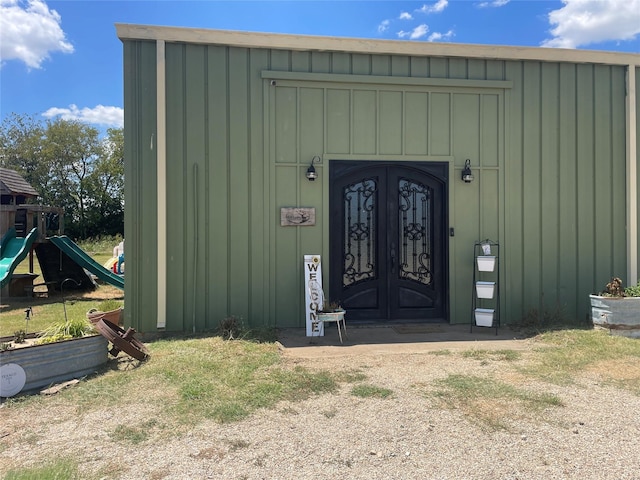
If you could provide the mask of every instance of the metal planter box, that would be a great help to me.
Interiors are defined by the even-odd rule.
[[[475,314],[475,318],[476,326],[485,327],[490,327],[493,325],[494,313],[494,309],[476,308],[474,312]]]
[[[494,256],[478,256],[477,261],[478,271],[493,272],[495,267],[496,257]]]
[[[477,298],[492,299],[494,296],[495,286],[495,282],[483,281],[476,281],[476,290]]]
[[[26,375],[26,380],[21,392],[27,392],[75,378],[79,378],[94,373],[108,361],[108,342],[102,335],[96,335],[87,337],[72,339],[53,343],[23,347],[0,352],[0,365],[16,364],[23,368]]]
[[[594,326],[605,328],[609,330],[611,334],[633,338],[640,338],[640,297],[606,297],[595,295],[590,295],[591,311],[591,316]]]

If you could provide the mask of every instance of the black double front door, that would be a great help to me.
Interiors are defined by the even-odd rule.
[[[447,302],[446,193],[448,164],[439,162],[401,162],[341,161],[330,161],[330,298],[340,300],[347,310],[349,321],[444,321],[447,317]]]

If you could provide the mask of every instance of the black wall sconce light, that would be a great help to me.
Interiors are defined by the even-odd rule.
[[[319,156],[314,156],[311,161],[311,163],[306,172],[306,176],[309,181],[314,181],[318,176],[318,175],[314,166],[314,163],[320,163],[321,160]]]
[[[471,183],[474,179],[470,166],[470,159],[466,159],[464,168],[461,173],[461,179],[466,183]]]

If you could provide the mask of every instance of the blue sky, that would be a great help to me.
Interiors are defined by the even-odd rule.
[[[115,32],[114,23],[126,23],[301,34],[426,42],[441,42],[603,50],[640,53],[640,0],[538,0],[324,1],[302,0],[294,1],[132,0],[128,1],[74,0],[0,0],[0,116],[4,119],[13,112],[43,119],[60,117],[81,120],[102,129],[122,126],[123,111],[122,45]]]

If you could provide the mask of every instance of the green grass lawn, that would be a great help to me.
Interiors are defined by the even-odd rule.
[[[93,308],[97,308],[104,300],[113,299],[124,302],[124,292],[108,285],[101,285],[95,292],[67,292],[64,296],[59,293],[46,294],[47,290],[44,286],[35,288],[35,297],[25,297],[3,298],[0,302],[0,337],[12,336],[17,331],[24,330],[28,333],[40,332],[52,325],[65,319],[65,312],[68,319],[85,318],[87,311]],[[97,240],[91,240],[79,243],[80,247],[97,262],[102,265],[112,257],[112,251],[114,246],[122,240],[118,237],[104,237]],[[34,253],[32,272],[29,267],[29,257],[25,258],[17,267],[14,273],[33,273],[40,275],[34,283],[43,281],[39,263]],[[31,308],[30,320],[26,320],[25,310]]]
[[[67,319],[72,320],[86,317],[86,312],[93,308],[99,309],[100,304],[107,299],[114,299],[124,303],[124,292],[114,287],[104,285],[92,292],[74,292],[63,296],[59,294],[53,294],[47,297],[27,297],[3,299],[0,305],[0,337],[12,336],[17,331],[24,330],[28,333],[34,333],[43,331],[53,324],[61,322],[65,319],[65,310]],[[26,309],[31,309],[30,320],[26,320]]]

